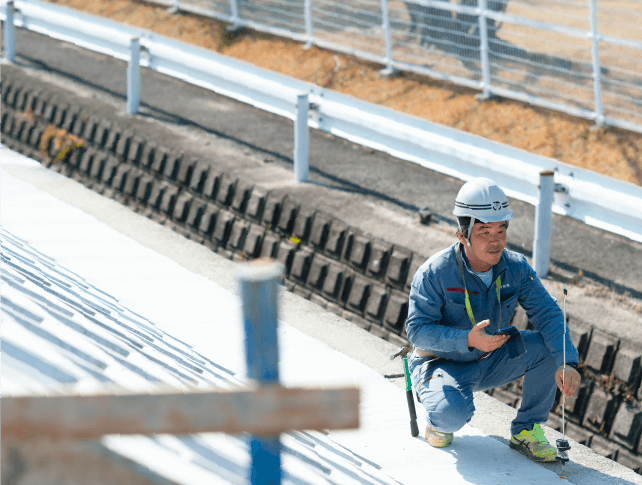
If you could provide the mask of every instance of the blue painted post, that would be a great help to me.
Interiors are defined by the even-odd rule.
[[[309,134],[308,119],[309,103],[308,94],[299,94],[297,98],[296,117],[294,125],[294,139],[295,143],[294,154],[294,171],[296,181],[301,182],[307,181],[309,176]]]
[[[137,37],[132,37],[130,44],[130,59],[128,64],[127,73],[127,114],[137,114],[139,110],[140,98],[140,39]]]
[[[248,378],[261,385],[279,385],[279,372],[278,367],[279,359],[277,335],[277,308],[278,284],[283,272],[283,265],[268,259],[261,259],[241,267],[238,273],[242,299],[246,342],[245,346]],[[279,435],[271,436],[252,437],[250,441],[250,450],[252,463],[250,477],[251,485],[279,485],[281,481],[281,447]]]
[[[5,8],[4,40],[5,48],[5,59],[14,63],[16,50],[15,43],[14,9],[14,1],[7,1]]]
[[[536,208],[535,227],[535,238],[533,246],[533,266],[539,278],[546,277],[549,271],[550,261],[550,249],[552,226],[552,207],[555,189],[554,176],[554,172],[550,171],[540,172],[539,202]]]

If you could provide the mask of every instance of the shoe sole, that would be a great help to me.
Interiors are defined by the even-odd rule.
[[[544,463],[551,463],[557,461],[554,455],[551,457],[546,458],[541,458],[537,457],[531,453],[529,449],[526,445],[519,443],[515,443],[511,440],[509,444],[510,448],[520,452],[532,460],[537,462]]]
[[[439,448],[443,448],[446,447],[452,443],[452,440],[449,441],[445,443],[435,444],[431,443],[430,441],[426,439],[427,444],[433,447]]]

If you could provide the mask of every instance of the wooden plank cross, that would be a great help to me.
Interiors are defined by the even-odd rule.
[[[240,268],[239,275],[243,304],[249,386],[241,390],[216,392],[208,391],[185,393],[178,390],[163,390],[156,393],[135,394],[122,388],[104,388],[102,393],[83,395],[62,394],[53,396],[30,395],[2,397],[1,431],[3,446],[7,443],[96,438],[109,434],[179,434],[205,432],[251,433],[250,450],[252,461],[250,478],[252,484],[281,484],[280,432],[297,429],[319,430],[359,428],[359,389],[355,387],[311,388],[286,388],[279,385],[277,329],[277,302],[278,284],[283,267],[271,260],[258,260]]]

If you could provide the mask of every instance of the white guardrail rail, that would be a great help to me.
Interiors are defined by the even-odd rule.
[[[140,58],[140,65],[279,115],[295,120],[295,174],[298,180],[307,180],[308,128],[312,127],[463,180],[485,175],[496,181],[509,196],[537,206],[535,267],[539,274],[546,275],[548,271],[550,238],[550,212],[572,217],[592,226],[642,242],[642,187],[620,181],[580,168],[408,115],[282,75],[141,29],[132,27],[56,5],[29,0],[3,3],[2,20],[13,14],[14,25],[129,62],[129,70],[135,72],[135,59]],[[12,29],[5,21],[5,52],[15,51]],[[545,172],[553,172],[554,182],[541,184],[551,188],[548,194],[540,189],[540,181],[548,178]],[[129,86],[127,95],[135,98],[139,86]],[[130,84],[140,83],[137,75],[129,75]],[[127,105],[133,104],[132,114],[137,112],[137,99]]]

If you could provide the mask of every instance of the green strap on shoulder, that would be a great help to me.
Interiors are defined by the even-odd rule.
[[[465,304],[466,310],[473,327],[477,325],[472,309],[469,298],[469,295],[467,291],[465,279],[465,275],[463,269],[463,259],[461,255],[461,250],[458,245],[456,252],[460,273],[463,281],[465,298]],[[499,275],[496,280],[496,292],[500,310],[500,317],[499,319],[501,323],[501,299],[500,297],[501,279]]]

